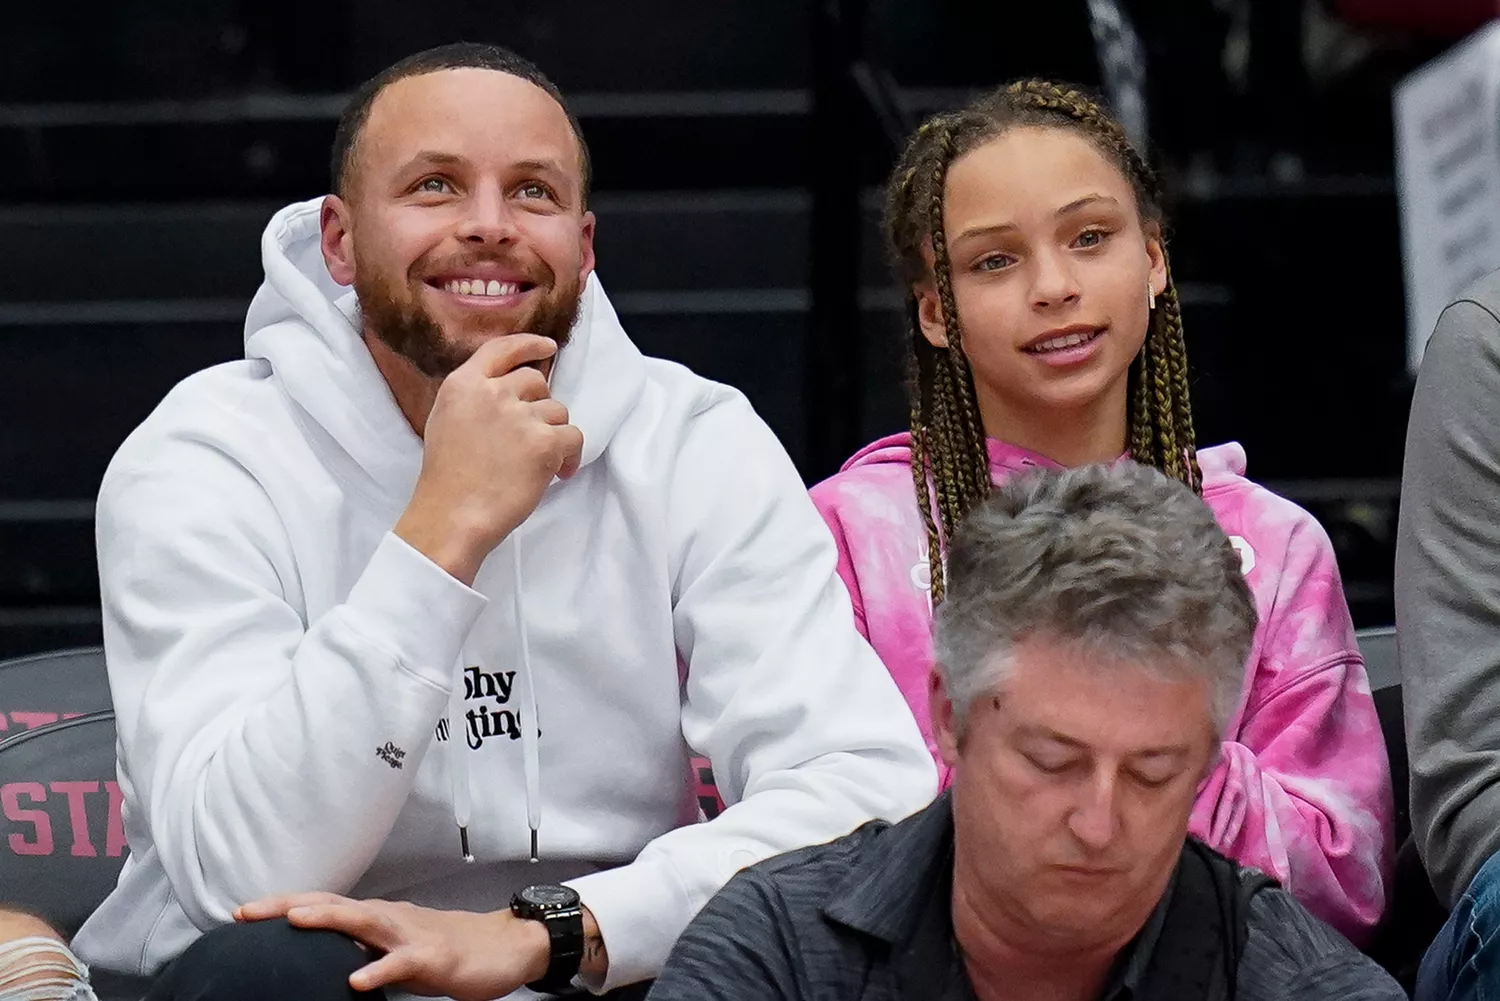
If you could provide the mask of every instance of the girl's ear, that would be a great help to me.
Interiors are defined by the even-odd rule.
[[[924,338],[935,348],[946,350],[949,346],[939,297],[935,285],[935,281],[929,278],[913,288],[913,293],[916,298],[918,322]]]
[[[949,346],[943,314],[934,276],[936,262],[932,241],[930,235],[921,243],[920,252],[925,263],[926,277],[913,286],[911,291],[916,300],[918,324],[924,337],[933,347],[946,351]]]
[[[1148,278],[1153,294],[1160,295],[1165,289],[1168,281],[1167,260],[1161,227],[1158,222],[1153,221],[1145,224],[1146,250],[1150,267]]]

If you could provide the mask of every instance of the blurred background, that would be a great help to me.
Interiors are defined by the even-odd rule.
[[[922,117],[1012,77],[1039,73],[1103,89],[1147,143],[1168,187],[1173,261],[1183,300],[1200,443],[1243,442],[1252,476],[1314,511],[1333,536],[1358,626],[1391,622],[1392,541],[1409,388],[1392,131],[1392,85],[1497,14],[1495,0],[1060,0],[1031,4],[951,0],[635,0],[628,2],[454,0],[438,5],[381,0],[122,0],[101,7],[7,5],[0,65],[0,657],[100,640],[92,500],[111,453],[175,382],[199,368],[241,356],[243,312],[260,279],[259,234],[279,205],[325,192],[332,126],[350,89],[400,56],[458,38],[502,43],[537,61],[563,88],[581,119],[596,162],[599,272],[638,345],[744,390],[813,483],[871,437],[903,428],[900,296],[889,281],[877,224],[879,188],[905,134]]]

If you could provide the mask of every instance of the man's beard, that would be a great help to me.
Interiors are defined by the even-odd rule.
[[[536,284],[532,291],[541,293],[529,313],[504,328],[487,329],[477,326],[484,318],[480,313],[469,330],[488,336],[462,340],[446,336],[442,326],[422,306],[416,293],[398,301],[389,283],[376,276],[355,279],[354,286],[366,330],[429,377],[441,380],[467,361],[482,342],[495,336],[517,333],[532,333],[552,339],[561,347],[567,344],[580,307],[582,282],[575,276],[565,283]],[[372,276],[372,269],[357,269],[357,275]]]

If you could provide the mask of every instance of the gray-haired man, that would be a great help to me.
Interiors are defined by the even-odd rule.
[[[743,872],[709,903],[680,940],[650,996],[653,1001],[849,999],[1078,999],[1399,999],[1405,995],[1381,970],[1262,875],[1234,865],[1186,836],[1190,807],[1239,691],[1257,616],[1236,554],[1199,497],[1153,470],[1125,464],[1074,469],[1011,482],[965,520],[950,551],[948,595],[935,621],[934,731],[953,775],[951,792],[899,825],[869,824],[842,840],[780,857]]]

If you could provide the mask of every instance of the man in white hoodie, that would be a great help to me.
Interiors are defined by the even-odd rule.
[[[161,976],[153,998],[346,998],[354,985],[480,999],[581,984],[598,993],[652,978],[687,921],[732,874],[752,861],[842,835],[873,816],[897,821],[931,799],[936,776],[908,709],[879,662],[856,633],[828,535],[782,448],[739,393],[637,352],[594,274],[586,147],[554,87],[530,64],[492,46],[456,45],[420,54],[387,70],[357,93],[335,142],[335,195],[278,212],[262,239],[266,279],[248,311],[245,358],[185,379],[120,449],[101,485],[97,527],[106,648],[119,728],[120,775],[131,854],[116,890],[76,937],[78,954],[100,968]],[[708,756],[728,809],[700,824],[688,782],[690,752]]]

